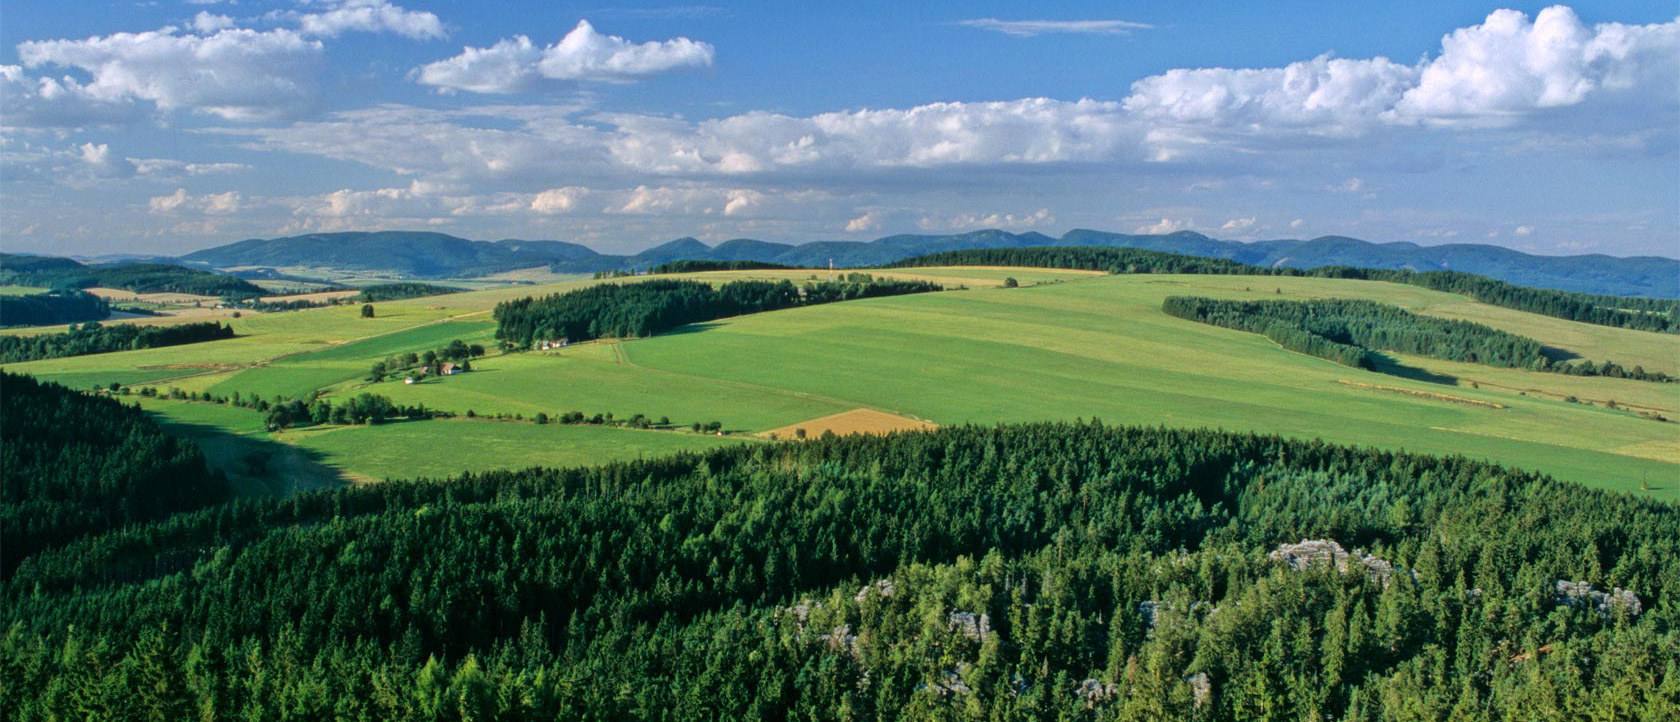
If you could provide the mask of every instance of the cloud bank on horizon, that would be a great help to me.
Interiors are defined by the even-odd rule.
[[[1100,72],[1024,97],[991,100],[1012,73],[1053,75],[1003,64],[983,74],[876,58],[866,37],[845,51],[856,69],[813,79],[812,64],[735,64],[731,53],[788,58],[724,31],[730,13],[647,13],[562,20],[552,34],[509,32],[380,0],[326,0],[241,17],[202,10],[159,27],[69,38],[20,38],[0,67],[0,193],[19,202],[0,203],[0,241],[21,251],[174,252],[249,237],[321,230],[435,228],[470,237],[563,238],[626,251],[681,235],[807,240],[908,231],[946,232],[987,227],[1054,232],[1077,226],[1145,232],[1191,229],[1238,240],[1338,232],[1380,240],[1493,242],[1538,252],[1679,255],[1680,18],[1648,23],[1588,22],[1568,7],[1492,11],[1476,24],[1453,28],[1410,61],[1316,50],[1280,67],[1170,67],[1115,80]],[[1123,19],[1033,20],[955,17],[914,30],[958,33],[982,51],[1043,59],[1047,43],[1097,43],[1094,57],[1180,30],[1177,23]],[[949,83],[902,91],[923,101],[883,106],[849,100],[900,80],[950,73]],[[596,29],[608,22],[697,30],[649,37]],[[793,111],[780,83],[812,88]],[[806,44],[815,64],[826,60],[820,43]]]

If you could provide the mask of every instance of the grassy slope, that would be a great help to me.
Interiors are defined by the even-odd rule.
[[[1248,429],[1434,452],[1485,456],[1597,486],[1637,490],[1642,473],[1663,498],[1680,499],[1680,426],[1643,420],[1621,411],[1562,402],[1566,394],[1670,410],[1680,408],[1680,386],[1607,379],[1583,379],[1405,358],[1408,365],[1463,377],[1458,388],[1362,372],[1281,350],[1259,336],[1173,319],[1159,312],[1161,298],[1175,293],[1247,298],[1368,297],[1435,315],[1471,318],[1581,354],[1673,373],[1680,369],[1680,338],[1597,327],[1487,307],[1456,296],[1408,286],[1343,280],[1168,275],[1111,277],[1033,269],[953,269],[910,272],[972,287],[969,291],[862,301],[730,319],[651,339],[573,347],[557,354],[518,354],[475,361],[478,372],[410,387],[391,382],[369,388],[359,379],[369,364],[390,352],[431,348],[452,338],[483,341],[490,333],[485,311],[499,300],[574,288],[589,282],[492,290],[380,304],[378,319],[357,319],[353,307],[242,318],[236,327],[247,337],[210,344],[15,365],[14,369],[87,382],[127,375],[168,372],[162,365],[228,364],[172,371],[192,375],[157,385],[272,395],[328,386],[334,395],[372,390],[402,402],[483,413],[584,412],[668,416],[677,423],[718,420],[733,430],[759,431],[864,406],[949,424],[1095,416],[1114,422]],[[418,457],[469,455],[487,443],[473,434],[534,427],[478,423],[472,431],[409,443],[398,425],[376,430]],[[298,441],[329,455],[378,456],[381,445],[354,441],[373,430],[349,428]],[[1510,408],[1489,409],[1344,386],[1341,379],[1489,400]],[[706,279],[809,277],[801,271],[696,273]],[[995,289],[1008,275],[1030,288]],[[396,461],[363,464],[402,474]]]
[[[681,432],[649,431],[597,427],[456,419],[393,423],[370,427],[332,427],[291,430],[280,435],[290,443],[326,458],[328,464],[367,478],[436,477],[505,468],[578,466],[707,449],[726,444],[749,443],[741,440]]]

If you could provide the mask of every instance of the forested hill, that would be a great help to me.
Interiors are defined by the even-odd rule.
[[[432,232],[370,232],[326,233],[270,239],[252,239],[190,253],[181,260],[217,267],[327,267],[352,270],[394,272],[421,278],[465,277],[542,266],[566,273],[650,268],[673,261],[743,261],[793,266],[877,266],[924,254],[967,249],[1064,246],[1137,248],[1228,260],[1268,267],[1309,268],[1335,265],[1391,270],[1448,270],[1479,274],[1521,285],[1610,295],[1680,298],[1680,260],[1654,257],[1621,258],[1599,255],[1560,257],[1531,255],[1498,246],[1465,244],[1426,247],[1408,243],[1375,243],[1343,237],[1249,242],[1220,241],[1191,231],[1160,235],[1136,235],[1074,229],[1058,238],[1032,232],[1017,234],[996,230],[943,235],[894,235],[868,242],[826,241],[791,244],[737,238],[714,246],[686,237],[631,255],[605,255],[578,244],[555,241],[474,241]]]
[[[0,578],[7,575],[32,554],[66,544],[79,537],[105,532],[127,524],[163,519],[169,515],[225,500],[227,493],[226,481],[207,470],[201,452],[193,443],[166,434],[140,410],[112,399],[85,395],[52,383],[39,383],[33,377],[0,371],[0,540]],[[0,699],[0,707],[16,709]]]
[[[63,289],[77,289],[101,287],[122,289],[140,293],[177,293],[213,296],[253,297],[265,293],[262,289],[239,277],[170,264],[146,263],[84,264],[64,258],[0,254],[0,285],[8,284]]]
[[[214,508],[87,539],[24,561],[0,600],[0,703],[12,719],[964,719],[1069,720],[1532,719],[1539,709],[1563,719],[1675,719],[1680,709],[1674,654],[1680,639],[1680,508],[1458,458],[1423,457],[1250,435],[1054,423],[737,446],[710,453],[583,469],[498,472],[444,482],[388,483]]]

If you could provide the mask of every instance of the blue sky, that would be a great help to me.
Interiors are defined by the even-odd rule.
[[[355,0],[73,3],[14,0],[0,14],[0,243],[8,250],[73,254],[176,253],[246,238],[332,230],[429,229],[472,238],[561,239],[625,253],[681,236],[799,241],[996,228],[1057,234],[1079,227],[1130,232],[1196,231],[1237,240],[1346,235],[1381,241],[1497,243],[1532,252],[1680,255],[1680,29],[1673,3],[1596,2],[1582,7],[1451,2],[1085,3],[560,3]]]

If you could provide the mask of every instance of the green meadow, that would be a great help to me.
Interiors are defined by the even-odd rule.
[[[439,478],[456,474],[510,468],[583,466],[709,449],[728,444],[754,442],[692,433],[570,425],[454,419],[387,423],[373,426],[334,426],[289,430],[280,435],[289,443],[325,458],[327,464],[368,480],[425,477]]]
[[[1528,336],[1581,357],[1680,373],[1680,337],[1586,325],[1486,306],[1462,297],[1404,285],[1333,279],[1158,275],[1112,276],[1040,269],[929,268],[890,275],[936,279],[965,290],[847,302],[715,321],[647,339],[583,344],[558,351],[494,355],[474,361],[475,372],[413,384],[366,382],[367,367],[393,353],[433,349],[457,338],[494,347],[488,310],[501,300],[573,289],[591,281],[495,289],[377,304],[374,319],[359,319],[355,307],[255,315],[233,321],[239,338],[196,345],[18,364],[7,367],[83,387],[111,382],[290,398],[319,390],[329,398],[369,391],[409,404],[479,415],[581,412],[668,417],[676,426],[717,421],[730,431],[755,433],[862,407],[948,425],[1094,417],[1112,423],[1224,428],[1496,460],[1587,484],[1680,501],[1680,425],[1640,418],[1636,410],[1680,418],[1680,385],[1564,376],[1403,357],[1405,376],[1362,371],[1283,350],[1261,336],[1171,318],[1160,312],[1161,299],[1174,294],[1242,298],[1369,298],[1432,315],[1473,320]],[[356,478],[402,477],[505,466],[586,463],[714,444],[730,437],[462,420],[300,430],[270,436]],[[809,278],[810,271],[692,273],[700,279]],[[1004,278],[1016,278],[1021,288],[1001,288]]]

